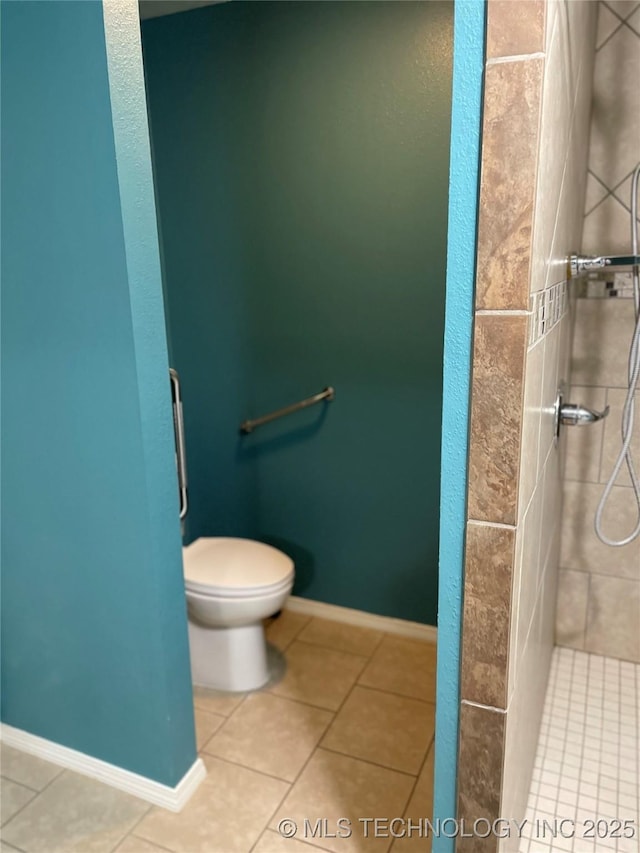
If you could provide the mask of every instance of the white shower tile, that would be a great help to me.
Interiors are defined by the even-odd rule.
[[[527,811],[531,821],[556,818],[583,821],[598,818],[611,820],[616,818],[637,820],[640,777],[637,759],[640,738],[637,723],[640,694],[640,666],[567,649],[555,648],[554,653],[554,672],[558,671],[561,662],[570,662],[563,675],[562,684],[550,682],[547,692],[544,715],[548,728],[547,738],[539,742],[538,753],[540,785],[532,786]],[[557,839],[546,849],[580,853],[605,853],[609,850],[619,853],[638,853],[638,848],[622,848],[615,838],[592,843],[581,837],[572,847],[566,840]],[[578,735],[572,727],[568,716],[554,715],[558,689],[568,693],[572,710],[582,714],[585,724]],[[623,733],[619,723],[624,707],[630,719]],[[562,741],[564,745],[558,772],[558,745]],[[533,844],[540,845],[545,841],[530,833]],[[627,703],[621,703],[623,689]],[[583,689],[586,675],[586,694]]]

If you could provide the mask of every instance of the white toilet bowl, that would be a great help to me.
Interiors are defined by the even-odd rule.
[[[183,549],[184,576],[189,620],[189,634],[192,680],[195,685],[229,691],[245,691],[259,688],[269,680],[265,639],[262,620],[281,609],[293,588],[294,566],[292,560],[276,548],[256,541],[236,538],[202,537]]]

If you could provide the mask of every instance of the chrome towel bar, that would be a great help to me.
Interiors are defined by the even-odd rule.
[[[322,392],[291,405],[281,408],[259,418],[246,420],[240,424],[240,432],[244,434],[250,433],[257,427],[265,424],[284,416],[306,408],[323,401],[332,401],[335,396],[335,391],[333,387],[327,386]]]

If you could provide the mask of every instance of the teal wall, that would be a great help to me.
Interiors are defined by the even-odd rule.
[[[173,360],[183,379],[191,503],[187,537],[231,534],[252,536],[279,545],[296,560],[298,595],[377,613],[436,623],[441,401],[452,48],[453,3],[284,3],[229,3],[144,23],[143,36]],[[336,387],[336,400],[239,438],[239,422],[317,392],[329,383]]]
[[[111,63],[121,91],[111,90],[101,3],[88,2],[2,2],[2,436],[2,722],[172,786],[178,782],[196,758],[191,695],[163,309],[141,62],[135,15],[117,23]],[[129,136],[118,132],[125,93]]]
[[[462,611],[467,480],[468,434],[469,427],[478,195],[480,169],[481,113],[483,81],[486,3],[482,0],[466,0],[455,5],[453,96],[449,198],[443,398],[438,638],[433,818],[442,821],[457,815],[457,781]],[[433,839],[433,853],[454,853],[456,841],[443,835]]]

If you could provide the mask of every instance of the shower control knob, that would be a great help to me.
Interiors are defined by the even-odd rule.
[[[596,422],[606,417],[609,413],[609,406],[606,407],[604,411],[599,412],[582,405],[561,403],[559,410],[559,414],[560,422],[565,425],[578,426]]]
[[[609,406],[606,407],[604,411],[599,412],[582,405],[572,404],[564,402],[562,388],[559,388],[553,409],[555,426],[555,438],[556,444],[559,439],[561,425],[580,426],[598,421],[606,417],[609,413]]]

